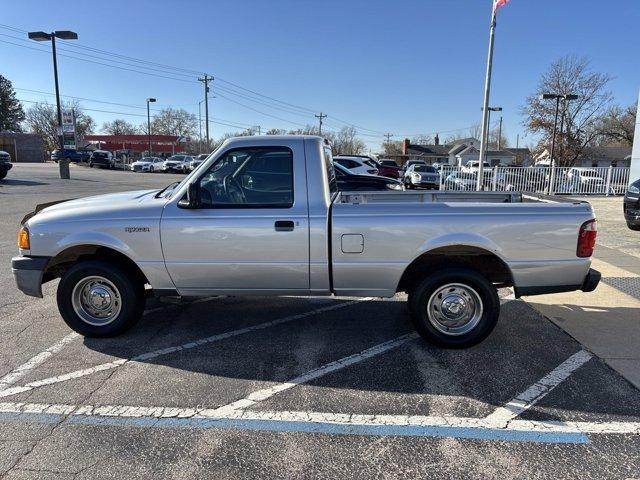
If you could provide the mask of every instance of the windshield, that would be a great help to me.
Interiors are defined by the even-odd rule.
[[[429,173],[437,173],[435,169],[431,166],[423,165],[419,164],[414,167],[414,171],[418,172]]]

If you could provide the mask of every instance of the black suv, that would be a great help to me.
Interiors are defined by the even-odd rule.
[[[11,157],[9,153],[5,151],[0,150],[0,180],[6,177],[8,171],[12,168]]]
[[[632,230],[640,230],[640,179],[638,179],[629,186],[623,200],[623,208],[625,219],[629,228]]]
[[[89,167],[98,166],[102,168],[115,168],[115,159],[112,153],[108,151],[100,150],[94,150],[89,159]]]

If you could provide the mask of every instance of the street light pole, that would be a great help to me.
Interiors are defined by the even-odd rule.
[[[28,38],[37,41],[51,41],[52,47],[53,67],[57,113],[58,129],[57,133],[60,152],[58,159],[59,173],[61,179],[70,179],[68,164],[65,158],[61,157],[64,155],[64,138],[61,103],[59,89],[59,84],[57,63],[56,42],[56,37],[65,40],[74,40],[78,38],[77,33],[71,31],[62,30],[49,33],[41,31],[33,32],[28,32]]]
[[[146,99],[148,128],[148,154],[151,158],[152,154],[151,131],[150,120],[150,103],[156,102],[155,98],[150,97]]]

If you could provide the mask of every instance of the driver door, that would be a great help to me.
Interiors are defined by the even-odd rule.
[[[286,147],[249,147],[229,150],[220,155],[215,162],[194,179],[200,185],[201,209],[179,208],[176,198],[166,206],[161,223],[162,244],[166,267],[178,291],[183,295],[227,294],[254,294],[280,292],[301,292],[309,289],[309,240],[306,183],[303,142],[297,141]]]

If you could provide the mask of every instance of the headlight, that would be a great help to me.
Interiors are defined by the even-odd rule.
[[[18,247],[21,249],[25,250],[29,250],[30,248],[30,240],[29,233],[28,229],[24,226],[23,226],[19,229],[18,234]]]
[[[420,174],[414,173],[412,173],[411,176],[412,180],[416,181],[420,181],[421,179],[421,178]]]
[[[387,188],[393,190],[403,190],[403,186],[401,184],[397,183],[390,183],[386,185]]]
[[[630,187],[629,185],[628,192],[631,193],[636,194],[640,194],[640,188],[636,186],[632,185]]]

